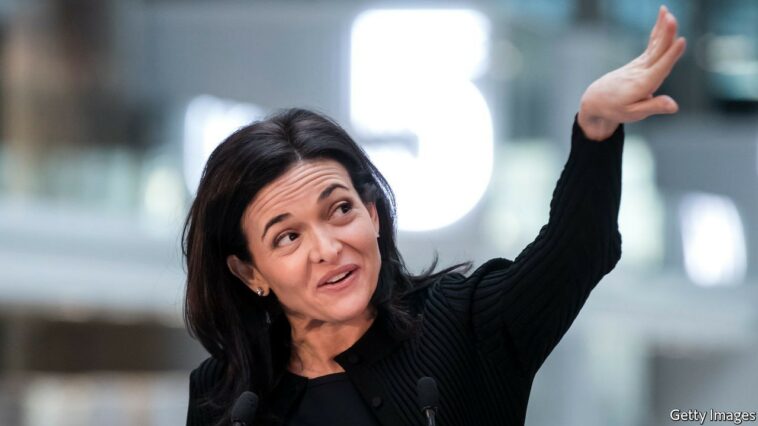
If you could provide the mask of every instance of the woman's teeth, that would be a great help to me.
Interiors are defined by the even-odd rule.
[[[337,282],[341,280],[351,273],[353,271],[349,271],[344,273],[343,273],[336,277],[331,280],[327,281],[327,284],[332,284]]]

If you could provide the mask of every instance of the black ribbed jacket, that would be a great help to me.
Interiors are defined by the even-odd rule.
[[[587,140],[575,120],[573,128],[570,154],[553,194],[548,222],[533,241],[512,261],[498,258],[488,261],[467,277],[458,273],[448,274],[425,291],[418,307],[423,316],[419,332],[412,338],[396,339],[378,319],[355,345],[335,358],[344,369],[382,425],[425,425],[416,403],[416,383],[421,376],[431,376],[437,381],[440,395],[437,419],[440,426],[524,425],[530,390],[535,374],[572,323],[595,285],[616,265],[621,253],[621,239],[617,223],[621,186],[621,165],[624,135],[622,126],[605,142]],[[197,402],[222,375],[223,363],[209,357],[190,375],[190,396],[187,425],[209,425],[222,414],[199,409]],[[275,410],[285,417],[297,401],[305,386],[305,379],[286,374],[276,391]]]

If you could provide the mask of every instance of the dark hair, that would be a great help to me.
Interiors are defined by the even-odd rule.
[[[242,227],[242,214],[257,193],[299,161],[331,158],[344,166],[363,202],[375,202],[380,224],[379,248],[382,260],[377,287],[370,303],[378,310],[378,317],[394,334],[407,335],[413,332],[415,321],[408,295],[442,275],[470,264],[459,264],[433,274],[437,258],[422,275],[412,275],[407,269],[396,245],[394,196],[389,185],[364,152],[338,124],[326,116],[302,109],[287,109],[236,131],[220,144],[209,157],[184,226],[182,238],[187,274],[184,320],[190,334],[199,341],[214,358],[222,361],[225,368],[222,380],[203,404],[218,412],[225,412],[218,424],[229,422],[229,410],[237,396],[246,390],[253,390],[260,398],[258,417],[263,423],[268,415],[269,396],[285,369],[290,356],[290,328],[279,302],[273,293],[266,297],[258,297],[227,269],[226,257],[235,255],[244,261],[253,262]]]

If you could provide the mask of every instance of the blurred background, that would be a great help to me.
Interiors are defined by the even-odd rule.
[[[402,1],[0,0],[0,425],[184,425],[188,396],[188,372],[208,355],[185,331],[181,317],[184,281],[180,248],[181,227],[207,155],[232,130],[283,107],[310,107],[334,117],[364,146],[398,194],[401,249],[413,270],[420,271],[437,251],[443,264],[501,256],[513,259],[546,222],[552,191],[568,154],[571,126],[583,89],[602,74],[624,64],[643,51],[660,3],[652,0],[483,0],[474,2]],[[621,221],[623,255],[618,267],[602,280],[573,326],[536,376],[526,425],[665,425],[672,409],[758,411],[758,306],[758,22],[757,0],[673,0],[666,3],[678,19],[689,48],[661,90],[679,101],[680,113],[626,126]]]

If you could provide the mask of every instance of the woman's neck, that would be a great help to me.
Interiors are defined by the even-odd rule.
[[[290,319],[292,344],[292,354],[288,368],[292,373],[311,378],[345,371],[333,358],[348,349],[361,338],[370,327],[376,316],[375,309],[369,308],[361,315],[346,322],[334,323],[312,320]]]

